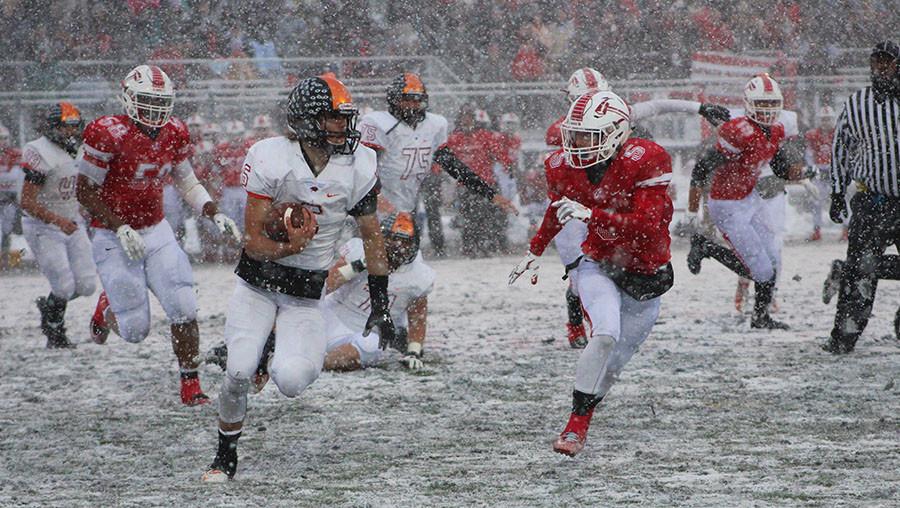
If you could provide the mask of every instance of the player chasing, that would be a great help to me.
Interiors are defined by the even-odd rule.
[[[366,266],[370,309],[365,326],[367,332],[377,328],[382,349],[395,341],[394,327],[389,308],[388,283],[389,265],[376,212],[379,187],[374,150],[358,145],[360,135],[356,128],[357,110],[345,85],[331,76],[306,78],[292,90],[286,104],[285,118],[292,134],[258,141],[247,153],[242,178],[248,196],[245,214],[246,240],[236,272],[238,279],[226,313],[225,338],[228,349],[226,372],[219,399],[218,446],[214,460],[202,478],[206,482],[222,482],[235,476],[238,461],[237,446],[246,414],[247,393],[270,333],[275,327],[275,344],[269,371],[278,389],[289,398],[298,396],[317,379],[326,357],[327,333],[320,301],[344,222],[354,216],[361,235]],[[273,209],[277,210],[274,218],[283,228],[272,230],[270,219]],[[284,233],[287,241],[275,241],[272,233]]]
[[[65,314],[68,302],[80,296],[91,296],[96,288],[96,269],[91,252],[91,245],[76,197],[76,156],[80,147],[84,121],[78,108],[67,102],[59,102],[43,111],[38,130],[42,137],[26,143],[23,152],[23,170],[25,174],[21,204],[25,215],[22,222],[23,232],[30,250],[34,253],[40,270],[50,283],[51,290],[47,297],[38,298],[36,303],[41,315],[41,331],[47,337],[47,348],[75,348],[66,335]]]
[[[539,232],[532,241],[532,249],[509,275],[510,285],[527,272],[536,284],[539,255],[549,242],[567,223],[576,220],[587,224],[587,236],[581,247],[581,255],[576,262],[577,288],[591,323],[591,336],[577,363],[572,409],[568,423],[554,444],[554,451],[573,457],[584,448],[590,423],[595,407],[605,396],[630,358],[647,337],[659,314],[661,296],[672,286],[674,278],[670,260],[669,226],[674,208],[666,190],[672,177],[670,157],[662,147],[649,140],[631,137],[629,110],[625,102],[612,92],[588,92],[573,102],[562,126],[563,148],[553,153],[545,162],[552,203],[547,209]]]
[[[565,295],[568,316],[567,329],[568,342],[572,348],[584,348],[587,342],[587,337],[583,321],[583,312],[582,303],[577,290],[577,282],[574,267],[581,253],[581,246],[587,235],[586,225],[579,221],[569,221],[553,239],[570,283]],[[633,129],[639,120],[667,113],[680,113],[699,114],[716,127],[730,118],[730,113],[725,107],[708,103],[680,100],[658,99],[628,105],[630,121]],[[573,72],[564,91],[570,105],[585,93],[611,91],[610,85],[602,74],[593,68],[585,67]],[[551,146],[563,146],[561,127],[568,115],[564,115],[548,128],[545,138],[547,144]]]
[[[91,334],[95,343],[104,344],[111,329],[126,341],[134,343],[142,342],[150,332],[150,307],[148,289],[156,296],[171,323],[172,343],[181,374],[181,401],[187,405],[203,404],[210,400],[202,391],[197,373],[199,341],[199,331],[196,319],[198,308],[190,263],[163,214],[163,188],[166,176],[171,174],[174,184],[188,205],[214,222],[222,234],[241,239],[234,220],[218,212],[218,207],[197,179],[189,160],[192,146],[186,124],[171,115],[174,105],[174,89],[168,76],[156,66],[141,65],[130,71],[123,81],[120,97],[126,114],[101,117],[91,122],[84,131],[84,152],[78,163],[77,198],[90,215],[95,232],[93,238],[93,255],[104,290],[100,295],[91,323]]]

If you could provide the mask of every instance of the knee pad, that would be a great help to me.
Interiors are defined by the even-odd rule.
[[[138,343],[144,340],[148,336],[150,329],[150,322],[149,309],[141,307],[117,313],[114,313],[120,336],[125,340],[132,343]]]
[[[364,367],[368,367],[374,365],[382,358],[383,352],[379,347],[379,336],[375,333],[371,333],[365,337],[359,334],[352,339],[350,343],[359,352],[360,360],[360,364]]]
[[[196,295],[193,286],[182,286],[175,291],[173,296],[174,300],[172,307],[173,315],[169,316],[170,321],[175,324],[186,323],[193,321],[197,319],[198,307]]]
[[[249,388],[249,380],[235,378],[227,373],[221,387],[219,399],[219,416],[221,420],[226,423],[234,423],[241,422],[246,415],[247,395]]]
[[[297,357],[286,360],[278,361],[276,358],[271,367],[270,372],[272,379],[281,393],[288,397],[295,397],[299,395],[310,385],[316,380],[320,372],[321,368],[308,359],[301,357]]]

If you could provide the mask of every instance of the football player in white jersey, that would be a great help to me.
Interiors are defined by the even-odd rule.
[[[96,268],[92,256],[91,245],[76,197],[77,172],[75,158],[80,146],[84,121],[78,108],[67,102],[61,102],[48,107],[38,128],[41,137],[26,144],[23,150],[23,168],[25,179],[22,192],[23,230],[26,240],[51,288],[49,295],[38,299],[37,305],[41,315],[41,330],[47,338],[47,348],[69,348],[74,346],[67,338],[64,318],[68,302],[78,297],[92,295],[96,288]]]
[[[324,364],[326,370],[346,371],[372,366],[384,357],[377,333],[365,334],[365,326],[370,310],[370,298],[367,286],[368,279],[363,242],[360,238],[353,238],[340,248],[341,257],[329,270],[326,286],[328,295],[321,301],[327,339],[327,354]],[[396,325],[397,339],[393,347],[404,353],[400,363],[411,371],[423,368],[423,347],[426,333],[427,313],[427,297],[433,288],[435,273],[425,262],[419,248],[417,229],[411,215],[405,212],[393,212],[381,221],[381,228],[390,269],[388,294],[392,319]],[[269,337],[252,381],[256,390],[261,390],[268,380],[268,359],[274,348],[274,331]],[[209,352],[207,362],[226,368],[227,358],[227,347],[221,344]]]
[[[394,211],[415,212],[422,183],[430,171],[433,163],[438,165],[460,183],[472,191],[483,196],[508,213],[517,213],[515,206],[479,177],[455,156],[451,150],[445,146],[448,136],[448,122],[443,116],[427,112],[428,96],[425,86],[419,77],[412,73],[402,73],[387,88],[388,111],[375,111],[360,119],[361,143],[375,150],[378,154],[379,178],[383,186],[379,201],[379,211],[386,214]]]
[[[265,139],[250,147],[240,176],[247,193],[245,245],[236,272],[238,280],[226,314],[225,338],[229,353],[219,400],[218,451],[202,480],[222,482],[236,474],[237,444],[245,417],[249,384],[271,330],[276,327],[275,347],[269,372],[280,391],[288,397],[297,397],[319,376],[326,354],[327,336],[319,303],[345,220],[354,216],[364,243],[371,308],[365,330],[378,329],[382,348],[395,340],[387,290],[389,268],[376,211],[379,188],[374,150],[358,145],[359,133],[355,129],[357,110],[346,87],[335,78],[326,76],[303,79],[292,91],[286,103],[285,117],[292,134]],[[273,241],[266,235],[266,224],[273,207],[281,203],[302,203],[302,207],[288,209],[284,221],[288,242]],[[295,228],[291,213],[302,213],[302,224]]]

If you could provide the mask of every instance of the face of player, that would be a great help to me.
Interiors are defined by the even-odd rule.
[[[173,104],[173,97],[163,97],[138,94],[137,98],[138,102],[137,111],[138,116],[146,123],[158,127],[162,127],[170,112]]]
[[[323,130],[326,131],[326,141],[330,144],[336,146],[343,146],[347,141],[347,137],[346,133],[349,125],[349,120],[347,115],[337,114],[330,114],[323,117],[321,121]]]
[[[777,100],[755,100],[753,103],[756,110],[756,118],[762,123],[769,125],[776,121],[782,107],[782,102]]]

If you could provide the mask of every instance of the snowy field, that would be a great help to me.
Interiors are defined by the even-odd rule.
[[[270,384],[261,395],[251,396],[236,482],[206,486],[198,480],[215,453],[215,405],[188,409],[179,403],[176,366],[161,309],[155,304],[152,336],[136,347],[113,336],[105,347],[82,343],[76,351],[45,351],[33,299],[47,292],[48,285],[37,273],[0,277],[0,506],[533,506],[616,505],[767,506],[808,505],[897,506],[900,492],[900,352],[890,324],[900,300],[897,283],[881,283],[872,321],[853,354],[834,358],[817,347],[831,328],[834,306],[820,303],[821,284],[831,259],[844,256],[844,243],[787,246],[777,317],[794,327],[790,332],[751,331],[748,319],[732,310],[735,278],[710,261],[697,278],[686,271],[684,245],[675,250],[676,286],[664,298],[660,322],[596,414],[585,452],[573,460],[551,453],[551,443],[567,419],[577,351],[569,350],[563,335],[563,283],[558,261],[548,252],[540,285],[507,287],[505,278],[518,257],[473,261],[454,259],[431,263],[439,274],[430,312],[427,373],[412,376],[393,361],[384,367],[350,374],[325,374],[299,399],[287,400]],[[202,266],[195,271],[201,297],[202,350],[221,341],[225,304],[234,284],[230,268]],[[68,312],[70,336],[84,343],[95,298],[75,301]],[[200,373],[207,392],[217,398],[222,372],[206,365]]]

